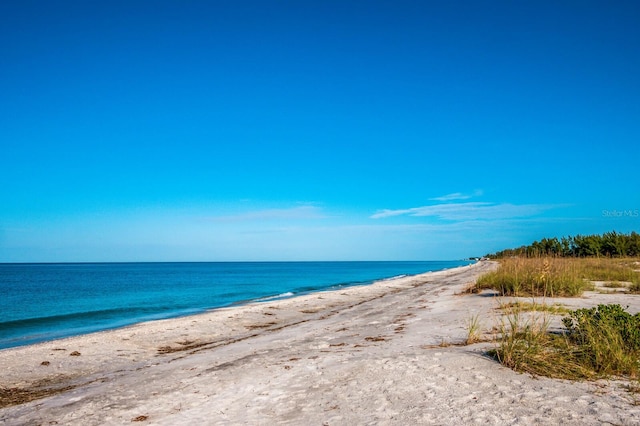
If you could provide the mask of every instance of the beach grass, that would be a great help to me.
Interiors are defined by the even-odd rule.
[[[629,286],[626,283],[618,281],[613,281],[609,282],[605,282],[602,287],[615,289],[618,288],[626,288]]]
[[[549,258],[509,258],[501,260],[498,270],[489,273],[479,278],[476,285],[481,289],[493,289],[503,296],[534,296],[557,297],[572,297],[579,296],[589,287],[589,283],[584,280],[576,269],[578,264],[571,259]]]
[[[482,325],[480,319],[480,314],[473,314],[468,318],[467,325],[467,338],[465,344],[469,345],[481,341],[481,335]]]
[[[546,312],[527,315],[526,307],[511,305],[508,309],[507,315],[502,318],[495,348],[490,352],[500,363],[517,371],[539,376],[567,379],[590,379],[615,376],[636,379],[640,378],[640,314],[631,315],[619,305],[600,305],[595,308],[572,310],[563,319],[565,330],[561,333],[549,333],[549,318]]]
[[[596,308],[582,309],[571,311],[561,306],[532,302],[515,301],[508,303],[501,303],[499,309],[504,312],[497,330],[496,347],[490,353],[502,364],[516,370],[536,375],[567,379],[586,379],[610,376],[621,376],[637,379],[640,375],[640,314],[632,315],[618,305],[600,305]],[[586,289],[594,289],[592,281],[602,281],[607,288],[626,287],[631,292],[640,292],[640,274],[637,270],[639,262],[634,259],[588,258],[510,258],[501,260],[499,269],[483,276],[477,282],[477,289],[495,289],[500,295],[509,296],[544,297],[579,297]],[[564,315],[563,321],[564,329],[561,333],[553,333],[548,330],[551,315]]]
[[[612,375],[622,375],[637,378],[640,371],[640,314],[631,315],[619,305],[600,305],[594,308],[579,309],[571,312],[569,316],[562,319],[567,331],[568,341],[571,345],[580,349],[577,355],[583,364],[591,368],[599,374]]]
[[[500,265],[498,269],[479,278],[476,284],[477,291],[485,289],[493,289],[503,296],[575,297],[580,295],[585,291],[593,288],[592,281],[603,281],[607,283],[629,283],[629,292],[640,292],[640,272],[634,268],[638,267],[639,261],[632,259],[594,258],[567,258],[549,257],[531,258],[515,257],[500,260]]]
[[[592,258],[576,259],[580,267],[578,270],[582,278],[591,280],[604,281],[609,283],[618,282],[627,282],[633,284],[640,285],[640,273],[637,259]]]
[[[538,376],[545,376],[555,378],[581,378],[590,377],[589,371],[581,368],[568,353],[562,336],[553,335],[548,332],[548,317],[544,315],[525,316],[523,311],[517,308],[511,308],[507,315],[501,319],[499,327],[499,337],[495,348],[489,352],[493,356],[502,364],[519,372],[523,372]]]
[[[571,311],[569,309],[558,303],[550,305],[545,303],[527,302],[518,300],[513,302],[505,303],[501,303],[498,308],[506,312],[510,312],[516,310],[520,312],[546,312],[555,315],[563,314],[567,314]]]

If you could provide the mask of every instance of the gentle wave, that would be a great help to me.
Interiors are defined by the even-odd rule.
[[[65,337],[73,335],[105,330],[131,325],[139,322],[157,320],[193,314],[203,311],[200,309],[188,308],[184,309],[154,308],[141,307],[118,308],[74,313],[0,322],[0,349],[25,344],[36,343],[41,341]],[[59,327],[64,324],[63,329]]]
[[[403,278],[409,276],[405,274],[400,274],[402,275],[399,275],[383,279],[382,281],[389,281],[398,279]]]
[[[26,327],[39,326],[45,324],[51,324],[71,320],[88,320],[96,318],[103,318],[118,317],[124,314],[141,314],[157,312],[157,309],[151,309],[143,307],[128,307],[126,308],[118,308],[90,311],[40,317],[31,318],[0,322],[0,330],[21,327]]]
[[[294,292],[286,292],[278,295],[255,299],[256,302],[260,302],[276,300],[280,299],[294,296]]]

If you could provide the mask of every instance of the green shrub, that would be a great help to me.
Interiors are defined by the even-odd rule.
[[[594,308],[585,308],[572,311],[568,317],[563,318],[563,323],[567,329],[569,337],[578,344],[583,345],[591,345],[608,342],[598,342],[606,333],[604,331],[612,333],[610,339],[619,340],[624,349],[631,352],[640,350],[640,313],[632,315],[626,311],[618,304],[612,304],[610,305],[599,305]]]
[[[584,365],[588,366],[596,373],[602,375],[623,375],[637,378],[638,372],[638,358],[640,346],[640,316],[630,314],[622,309],[621,305],[600,305],[596,308],[580,309],[572,312],[569,317],[563,319],[563,324],[567,327],[569,340],[578,347],[576,355]]]
[[[501,337],[492,353],[503,364],[519,371],[528,372],[532,374],[573,379],[613,376],[624,376],[637,379],[640,375],[640,314],[633,315],[627,312],[619,305],[600,305],[595,308],[573,310],[562,320],[567,332],[563,335],[549,334],[545,327],[531,327],[532,320],[523,321],[519,309],[513,307],[508,317],[509,324],[501,326]]]

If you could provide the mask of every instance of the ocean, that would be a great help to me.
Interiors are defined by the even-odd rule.
[[[139,322],[187,315],[236,304],[277,299],[317,291],[356,285],[366,285],[378,280],[439,270],[470,264],[470,261],[377,261],[373,262],[222,262],[200,263],[80,263],[42,264],[0,264],[0,349],[13,347],[130,325]]]

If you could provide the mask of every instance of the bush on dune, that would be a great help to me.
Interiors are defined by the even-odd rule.
[[[637,379],[640,372],[640,314],[631,315],[619,305],[600,305],[596,308],[572,310],[563,320],[565,327],[565,334],[553,334],[548,332],[546,319],[531,317],[525,320],[521,311],[511,311],[500,330],[501,334],[496,347],[491,353],[504,365],[518,371],[549,377],[571,379],[587,379],[612,376],[620,376]]]

